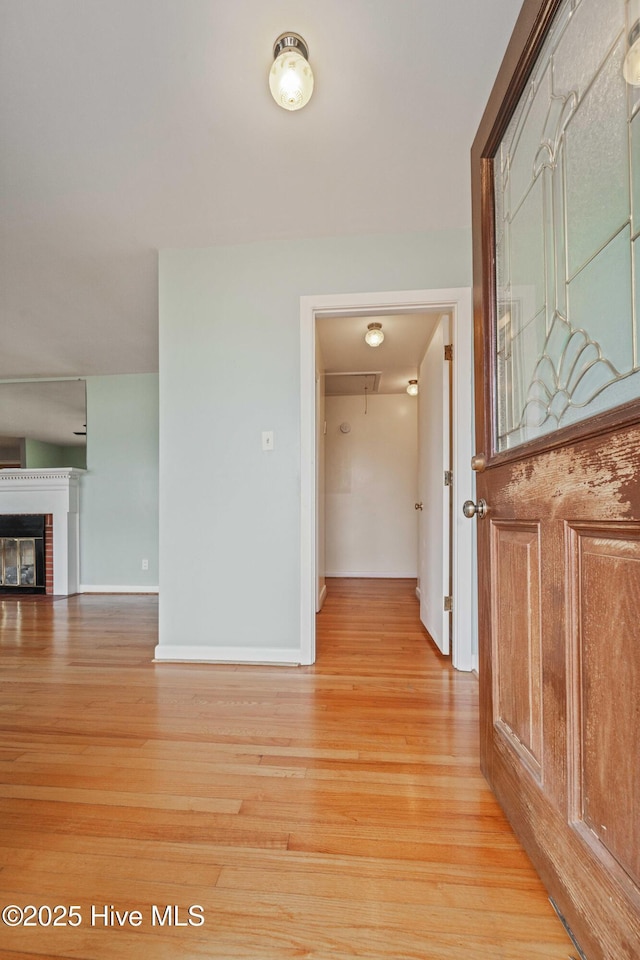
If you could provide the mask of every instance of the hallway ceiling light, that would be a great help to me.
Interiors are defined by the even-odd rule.
[[[628,37],[628,48],[623,65],[623,72],[624,78],[629,85],[640,86],[640,0],[627,0],[629,30]]]
[[[377,322],[368,323],[367,333],[365,335],[365,340],[368,345],[372,347],[377,347],[384,341],[384,334],[382,330],[382,324]]]
[[[278,37],[274,45],[274,62],[270,70],[269,84],[272,95],[277,104],[287,110],[292,111],[300,109],[306,105],[310,99],[314,88],[314,76],[308,61],[308,47],[302,37],[295,33],[288,31]]]
[[[407,386],[406,391],[410,396],[417,396],[419,391],[418,384],[418,379],[410,379]]]

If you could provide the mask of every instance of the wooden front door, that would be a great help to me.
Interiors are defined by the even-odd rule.
[[[622,70],[631,24],[625,0],[526,0],[473,147],[475,321],[478,499],[486,501],[487,511],[478,528],[482,764],[486,776],[587,960],[638,960],[640,946],[640,238],[640,92],[625,83]]]

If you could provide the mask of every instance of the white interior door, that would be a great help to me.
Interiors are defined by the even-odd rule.
[[[449,315],[443,315],[434,333],[420,367],[419,378],[418,415],[419,474],[418,479],[419,501],[418,566],[421,621],[442,653],[448,655],[450,651],[450,624],[451,614],[444,609],[444,598],[450,594],[450,489],[444,482],[445,471],[450,470],[450,430],[449,389],[450,363],[444,359],[444,346],[449,343]]]

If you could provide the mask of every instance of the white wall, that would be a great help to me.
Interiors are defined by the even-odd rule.
[[[197,250],[162,251],[160,255],[160,633],[159,658],[297,661],[300,654],[300,574],[301,552],[300,489],[300,297],[305,295],[470,286],[470,232],[465,229],[427,233],[261,243]],[[199,530],[199,536],[190,541],[191,564],[176,566],[175,559],[184,547],[184,531]],[[269,454],[261,451],[261,430],[274,430],[276,447]]]
[[[415,577],[417,573],[417,522],[414,504],[417,498],[417,400],[405,395],[375,395],[367,397],[366,414],[364,397],[326,397],[327,436],[326,449],[326,574],[331,577]],[[339,426],[348,422],[351,431],[342,434]]]

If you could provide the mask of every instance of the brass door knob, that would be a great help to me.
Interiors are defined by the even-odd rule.
[[[484,519],[487,514],[489,507],[484,499],[480,499],[476,505],[472,500],[467,500],[463,505],[463,513],[465,517],[470,519],[477,515],[478,519]]]
[[[414,506],[416,511],[418,510],[422,511],[423,509],[423,502],[416,502]]]

